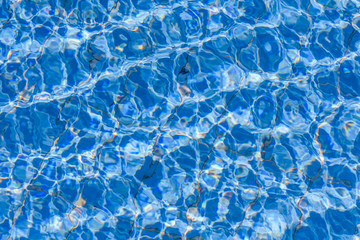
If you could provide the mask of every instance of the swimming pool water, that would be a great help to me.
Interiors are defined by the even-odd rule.
[[[213,239],[360,239],[359,159],[360,152],[360,0],[201,0],[197,1],[149,0],[1,0],[0,7],[0,239],[7,239]]]

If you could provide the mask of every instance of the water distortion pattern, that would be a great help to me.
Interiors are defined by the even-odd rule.
[[[360,2],[356,0],[211,0],[189,1],[157,0],[150,1],[132,0],[113,1],[109,0],[1,0],[0,5],[0,239],[186,239],[190,240],[225,239],[360,239],[359,161],[360,151]]]

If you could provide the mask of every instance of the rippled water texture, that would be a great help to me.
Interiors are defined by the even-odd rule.
[[[253,239],[360,239],[359,159],[360,151],[360,0],[212,0],[190,1],[156,0],[80,0],[1,0],[0,8],[0,239],[184,239],[192,240]]]

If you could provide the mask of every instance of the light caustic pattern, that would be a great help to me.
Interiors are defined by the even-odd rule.
[[[1,0],[0,8],[0,239],[286,239],[359,239],[359,216],[360,98],[360,2],[356,0],[228,0],[190,1],[92,0],[71,1],[49,0]]]

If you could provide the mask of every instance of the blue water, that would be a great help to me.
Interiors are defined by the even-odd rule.
[[[207,0],[198,1],[146,0],[1,0],[0,8],[0,239],[179,239],[196,240],[255,239],[360,239],[359,159],[360,153],[360,2],[356,0]]]

